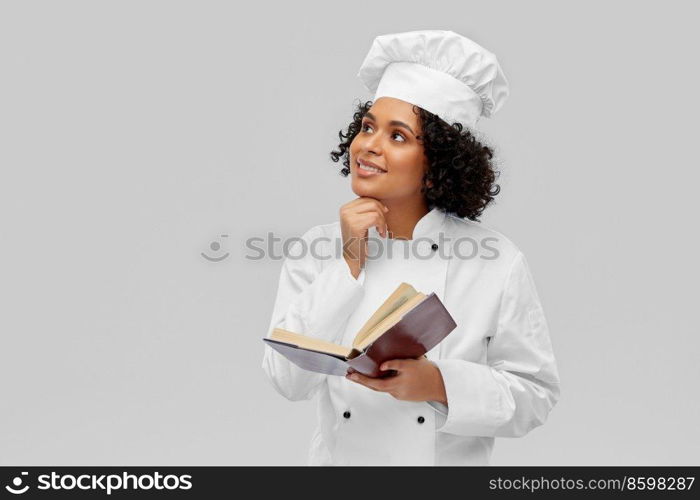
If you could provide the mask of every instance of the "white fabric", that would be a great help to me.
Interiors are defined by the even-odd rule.
[[[440,30],[424,30],[383,35],[376,37],[357,74],[368,90],[374,94],[374,101],[384,96],[393,97],[417,105],[438,116],[449,123],[459,122],[466,127],[474,128],[481,116],[491,117],[502,107],[509,94],[509,85],[495,55],[473,41],[452,31]]]
[[[315,238],[328,238],[317,245],[317,255],[334,256],[330,259],[307,257],[284,260],[268,335],[276,326],[349,346],[353,336],[385,298],[403,280],[425,293],[435,291],[452,315],[458,327],[427,355],[437,365],[445,382],[448,404],[400,401],[340,377],[305,372],[266,345],[262,368],[278,392],[293,401],[318,397],[318,422],[309,451],[309,464],[322,465],[488,465],[495,437],[518,437],[543,424],[559,397],[559,378],[545,317],[525,258],[515,245],[501,234],[434,208],[417,223],[411,242],[385,241],[394,250],[415,244],[415,250],[406,258],[400,253],[376,255],[379,243],[370,245],[370,255],[358,280],[353,278],[343,257],[331,254],[341,236],[339,222],[313,227],[301,237],[308,243]],[[370,237],[381,239],[374,228],[370,228]],[[431,244],[438,243],[440,251],[432,251]],[[350,418],[342,416],[348,410]]]

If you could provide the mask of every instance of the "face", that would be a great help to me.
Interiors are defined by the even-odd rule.
[[[389,97],[378,98],[363,118],[361,129],[350,145],[350,165],[353,191],[356,195],[370,197],[385,201],[421,198],[422,179],[428,167],[422,143],[415,137],[421,134],[419,117],[413,110],[413,105],[407,102]],[[357,162],[375,165],[381,172],[363,170]]]

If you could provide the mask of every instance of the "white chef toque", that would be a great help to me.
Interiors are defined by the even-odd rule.
[[[451,31],[439,30],[423,30],[377,36],[363,62],[357,75],[369,91],[374,93],[374,101],[383,96],[393,97],[416,105],[438,116],[448,123],[459,122],[466,127],[473,129],[481,116],[490,117],[501,108],[509,94],[509,86],[495,55],[469,39]]]

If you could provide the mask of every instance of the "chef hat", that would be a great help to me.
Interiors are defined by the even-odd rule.
[[[374,101],[383,96],[394,97],[416,105],[440,117],[448,123],[459,122],[466,127],[473,128],[481,116],[490,117],[500,109],[509,94],[509,86],[495,55],[469,39],[451,31],[437,30],[424,30],[377,36],[363,62],[357,75],[370,92],[374,92]]]

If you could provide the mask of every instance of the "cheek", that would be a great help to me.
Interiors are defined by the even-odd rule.
[[[350,144],[349,148],[352,153],[353,153],[361,148],[362,144],[362,140],[358,134],[353,140]]]
[[[389,166],[390,164],[391,173],[395,173],[397,178],[399,176],[405,181],[414,184],[421,184],[425,169],[423,157],[413,152],[409,153],[404,153],[394,156],[390,161]]]

